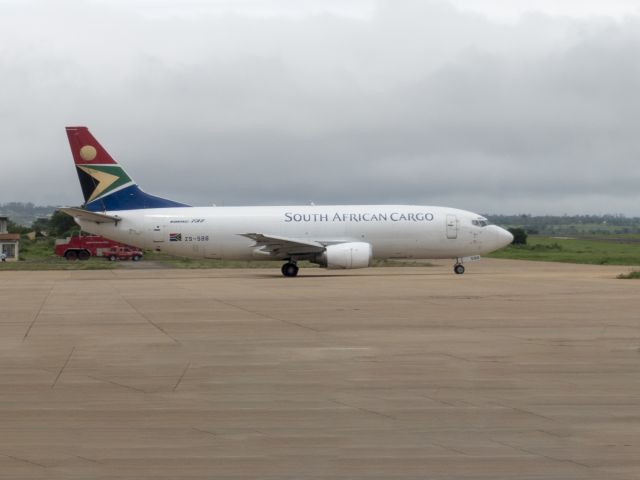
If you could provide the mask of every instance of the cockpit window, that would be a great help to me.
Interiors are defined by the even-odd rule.
[[[479,218],[472,220],[472,225],[480,227],[485,227],[489,225],[490,224],[488,220],[485,218],[479,217],[481,218]]]

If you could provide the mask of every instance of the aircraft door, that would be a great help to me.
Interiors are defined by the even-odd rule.
[[[448,239],[457,239],[458,233],[458,221],[456,215],[447,215],[446,220],[446,234]]]

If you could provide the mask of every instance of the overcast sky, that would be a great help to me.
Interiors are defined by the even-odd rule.
[[[64,131],[65,125],[86,125],[145,191],[197,205],[303,204],[308,203],[409,203],[452,206],[487,213],[622,213],[640,217],[640,3],[636,0],[270,0],[39,0],[0,0],[0,202],[29,201],[39,204],[72,205],[81,203],[81,193]]]

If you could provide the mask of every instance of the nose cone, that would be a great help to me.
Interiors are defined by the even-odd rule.
[[[499,249],[503,248],[512,243],[514,238],[512,234],[508,231],[500,227],[493,225],[487,227],[486,238],[486,242],[487,243],[483,242],[486,250],[485,253],[489,253]]]
[[[514,239],[514,237],[510,232],[505,229],[498,227],[497,226],[498,233],[497,231],[498,241],[498,248],[502,248],[512,243]]]

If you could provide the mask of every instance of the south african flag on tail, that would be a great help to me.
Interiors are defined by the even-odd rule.
[[[86,127],[67,127],[66,130],[85,201],[84,207],[91,211],[111,211],[174,207],[186,207],[187,205],[145,193],[99,143],[93,136]]]

